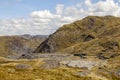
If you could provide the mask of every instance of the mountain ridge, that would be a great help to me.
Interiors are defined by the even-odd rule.
[[[38,45],[39,44],[47,38],[47,36],[40,36],[42,35],[37,36],[25,35],[13,35],[9,36],[0,36],[0,56],[8,57],[7,56],[20,54],[27,53],[25,54],[29,53],[33,53],[32,52]]]
[[[97,52],[93,52],[97,54],[103,52],[107,48],[101,45],[103,43],[109,44],[108,47],[110,46],[115,47],[115,45],[117,46],[117,50],[119,50],[120,41],[119,37],[120,39],[120,19],[119,17],[109,16],[89,16],[85,18],[84,18],[81,20],[76,21],[70,24],[63,25],[63,26],[59,28],[56,32],[51,35],[44,41],[38,47],[34,52],[37,53],[45,53],[50,52],[48,53],[58,52],[63,53],[61,52],[67,53],[71,53],[71,48],[68,47],[72,47],[76,45],[83,44],[85,44],[89,47],[87,48],[87,47],[83,50],[85,51],[81,51],[83,45],[81,46],[77,46],[80,48],[74,49],[73,49],[72,53],[79,53],[86,52],[85,49],[88,49],[89,49],[90,45],[88,46],[88,44],[91,44],[91,41],[97,39],[96,42],[96,43],[100,43],[96,47],[100,49],[97,49],[101,51]],[[91,47],[92,50],[96,49],[95,47]],[[115,41],[115,38],[117,38],[117,41]],[[97,44],[93,44],[94,46]],[[106,43],[105,41],[106,39]],[[89,53],[89,50],[88,51]]]

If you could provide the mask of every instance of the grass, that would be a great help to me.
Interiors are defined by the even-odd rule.
[[[15,72],[9,73],[11,72],[7,72],[10,68],[9,69],[7,68],[2,69],[4,68],[0,69],[1,71],[0,79],[7,80],[38,80],[36,79],[40,80],[38,79],[45,80],[84,80],[88,78],[85,78],[74,76],[72,70],[66,71],[63,70],[65,69],[48,70],[39,69],[29,70],[15,70]],[[12,71],[12,68],[11,69]]]
[[[68,68],[62,67],[54,69],[42,69],[41,70],[40,65],[42,65],[42,59],[37,59],[29,60],[25,59],[19,60],[11,60],[3,58],[0,58],[1,59],[0,64],[0,80],[87,80],[85,79],[89,80],[89,77],[82,77],[75,75],[77,70],[78,69]],[[17,65],[20,64],[26,64],[31,66],[33,68],[24,69],[20,69],[16,68],[16,64]]]
[[[117,69],[119,69],[120,65],[119,60],[120,60],[120,56],[119,56],[113,59],[112,58],[108,60],[107,59],[108,63],[108,64],[105,65],[107,66],[95,67],[91,69],[93,70],[89,70],[89,72],[86,76],[82,76],[77,73],[86,71],[85,69],[73,68],[63,67],[63,66],[53,69],[44,69],[40,67],[44,62],[43,60],[45,59],[32,59],[30,60],[26,59],[22,59],[16,60],[8,59],[1,57],[0,58],[0,80],[119,80],[120,78],[118,77],[114,74]],[[19,65],[22,64],[28,65],[31,67],[25,68],[18,68],[17,65]],[[97,59],[92,59],[95,60],[99,60]],[[92,60],[91,57],[90,60]],[[116,63],[116,64],[113,63],[117,62]]]

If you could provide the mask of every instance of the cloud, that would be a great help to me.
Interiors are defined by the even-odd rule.
[[[101,0],[95,3],[92,2],[92,0],[85,0],[84,2],[76,3],[76,5],[72,6],[67,6],[62,4],[58,4],[55,9],[56,10],[53,14],[50,10],[46,10],[34,11],[30,13],[28,18],[22,18],[12,19],[6,20],[8,19],[1,19],[0,22],[0,34],[3,35],[7,35],[24,34],[39,34],[43,35],[46,34],[50,34],[56,31],[56,29],[57,29],[64,24],[70,23],[76,20],[81,19],[89,15],[103,16],[108,15],[120,16],[120,9],[119,2],[114,2],[114,0],[107,0],[103,1]]]
[[[100,16],[109,15],[120,16],[119,11],[120,13],[120,5],[119,7],[118,3],[116,3],[112,0],[100,1],[96,3],[91,3],[91,1],[90,0],[86,0],[85,3],[86,6],[88,6],[87,13],[91,13],[92,15],[96,15]]]
[[[62,15],[61,14],[63,13],[64,5],[62,4],[58,4],[56,7],[56,14]]]
[[[49,10],[46,10],[42,11],[35,11],[30,14],[31,18],[32,17],[43,19],[48,19],[53,17],[53,16],[52,12],[51,14]]]
[[[92,6],[91,0],[85,0],[86,7],[87,6]]]

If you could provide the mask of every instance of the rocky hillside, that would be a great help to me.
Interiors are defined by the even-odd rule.
[[[85,18],[84,19],[73,22],[74,23],[64,25],[60,28],[53,34],[49,36],[47,40],[46,40],[41,44],[39,46],[35,51],[37,53],[44,53],[48,52],[52,53],[52,52],[69,53],[78,53],[93,54],[102,55],[103,53],[107,53],[103,55],[111,54],[109,56],[113,56],[115,55],[111,52],[118,53],[119,53],[120,47],[120,19],[119,17],[109,16],[97,17],[99,16],[89,16]]]
[[[0,56],[4,56],[13,55],[6,58],[2,57],[0,57],[0,80],[120,80],[120,18],[111,16],[97,17],[99,16],[90,16],[81,20],[65,25],[57,30],[54,34],[50,35],[47,39],[45,38],[40,38],[42,37],[38,35],[36,36],[31,36],[27,34],[19,36],[8,36],[0,37]],[[38,45],[38,48],[33,52],[43,53],[47,53],[45,54],[30,53],[37,47]],[[59,53],[63,53],[64,54],[59,54]],[[17,54],[21,54],[19,55],[15,55]],[[41,45],[38,44],[41,43]]]
[[[5,57],[9,55],[13,55],[21,53],[29,53],[33,52],[33,51],[38,45],[39,44],[44,40],[46,39],[46,36],[42,37],[44,36],[40,37],[32,36],[28,35],[30,36],[26,35],[22,35],[20,36],[0,36],[0,56],[5,56]]]

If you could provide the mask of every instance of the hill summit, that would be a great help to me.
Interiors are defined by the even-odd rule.
[[[41,44],[38,47],[35,51],[37,53],[43,53],[50,52],[48,53],[56,52],[73,53],[80,53],[80,52],[88,54],[87,53],[91,54],[89,53],[95,54],[99,53],[99,54],[104,52],[108,52],[109,54],[109,51],[119,52],[120,38],[120,19],[119,17],[109,16],[89,16],[85,18],[84,18],[81,20],[76,21],[70,24],[63,25],[63,26],[59,28],[56,32],[51,35]]]

